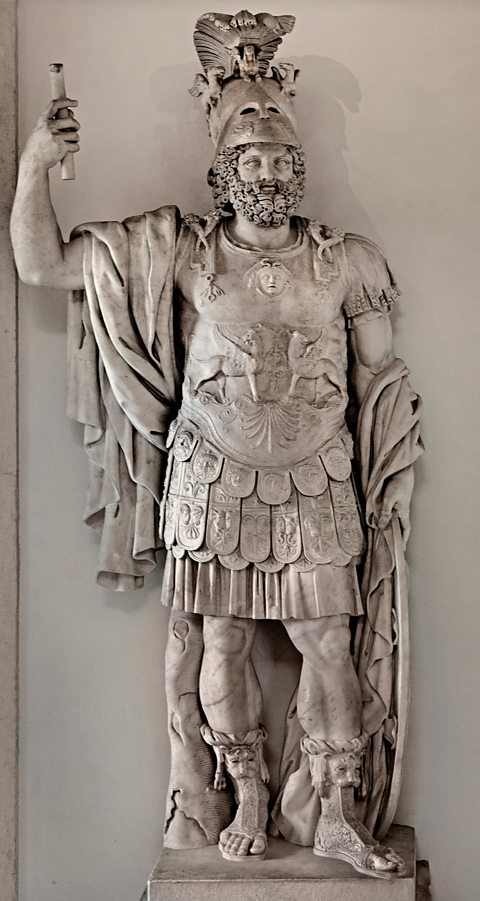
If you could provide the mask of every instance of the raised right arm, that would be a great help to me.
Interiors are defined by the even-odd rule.
[[[35,129],[28,140],[20,161],[16,193],[11,218],[11,236],[15,259],[20,278],[27,284],[71,290],[82,288],[84,284],[82,259],[83,251],[81,237],[65,244],[62,237],[51,201],[48,170],[61,161],[67,152],[77,152],[79,148],[78,130],[80,124],[71,117],[64,119],[54,118],[59,110],[77,105],[76,101],[64,99],[52,101],[40,118]]]

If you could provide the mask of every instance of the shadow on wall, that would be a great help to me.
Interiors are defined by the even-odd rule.
[[[300,72],[295,103],[299,135],[307,155],[307,178],[305,199],[300,210],[304,214],[350,230],[356,230],[378,240],[376,229],[351,188],[346,158],[348,123],[346,113],[357,114],[360,108],[361,92],[358,81],[350,70],[334,59],[316,56],[288,57]],[[204,212],[211,204],[211,195],[206,183],[206,175],[214,153],[203,111],[198,100],[187,94],[200,65],[176,65],[159,68],[151,77],[151,94],[161,120],[154,130],[163,172],[168,173],[169,197],[164,202],[175,202],[184,211]]]

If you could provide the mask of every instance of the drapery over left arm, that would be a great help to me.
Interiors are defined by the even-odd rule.
[[[408,635],[406,598],[400,597],[399,568],[405,569],[402,542],[395,539],[396,519],[396,504],[392,509],[392,520],[384,524],[386,505],[390,485],[395,485],[391,500],[396,497],[400,509],[409,503],[409,495],[402,501],[402,475],[410,473],[414,463],[424,451],[419,432],[421,400],[408,383],[408,370],[403,361],[396,359],[372,380],[361,407],[357,428],[357,449],[367,528],[367,552],[363,569],[362,592],[365,608],[365,616],[358,648],[358,673],[363,695],[363,728],[371,738],[369,753],[372,773],[367,824],[368,829],[381,828],[385,832],[390,826],[398,799],[397,790],[399,779],[394,777],[396,768],[401,770],[408,700]],[[403,672],[405,677],[403,686],[400,677]]]
[[[101,539],[97,580],[102,585],[119,590],[141,588],[144,576],[155,566],[155,551],[158,547],[158,509],[161,493],[163,460],[167,430],[178,402],[179,380],[175,359],[173,293],[177,212],[174,207],[167,207],[118,223],[94,223],[78,227],[73,236],[83,235],[85,291],[71,292],[69,309],[68,415],[84,424],[84,444],[89,460],[89,470],[85,522],[100,531]]]

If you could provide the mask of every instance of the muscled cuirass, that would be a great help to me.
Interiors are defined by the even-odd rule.
[[[342,308],[347,292],[342,238],[332,233],[333,254],[324,235],[303,220],[295,219],[296,239],[288,248],[268,252],[234,243],[223,225],[214,228],[207,241],[185,229],[180,245],[176,277],[184,352],[184,377],[182,405],[168,436],[169,457],[160,530],[165,544],[177,557],[187,554],[200,563],[216,557],[228,569],[242,569],[252,563],[263,572],[277,572],[288,564],[304,572],[323,562],[344,565],[363,550],[363,538],[351,476],[351,438],[345,425],[347,356],[345,318]]]
[[[247,248],[232,241],[223,225],[211,236],[214,243],[214,275],[205,274],[190,251],[178,272],[177,284],[182,297],[182,335],[185,345],[185,361],[182,415],[198,425],[204,437],[234,460],[255,468],[273,465],[284,467],[293,466],[316,451],[342,427],[347,400],[346,381],[346,336],[342,303],[346,294],[339,254],[331,261],[317,259],[317,246],[307,232],[302,219],[296,219],[297,235],[295,243],[283,249],[269,252]]]

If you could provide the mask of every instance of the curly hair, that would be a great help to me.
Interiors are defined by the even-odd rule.
[[[235,183],[239,157],[247,150],[258,145],[251,142],[234,147],[225,147],[219,151],[208,174],[207,180],[209,185],[212,189],[215,207],[226,212],[234,212],[230,200],[230,186]],[[289,145],[285,145],[287,151],[292,155],[294,178],[300,186],[305,179],[305,155],[303,149]]]

